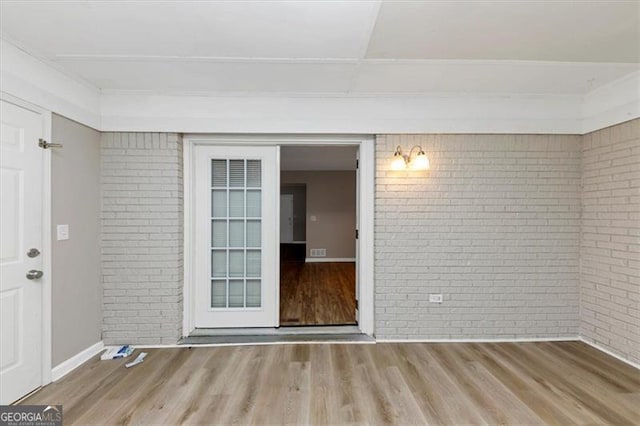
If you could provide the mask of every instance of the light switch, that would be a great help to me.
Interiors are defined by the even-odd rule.
[[[311,221],[313,222],[317,221],[317,217],[315,215],[311,215],[310,218]]]
[[[60,224],[62,225],[57,225],[57,240],[59,241],[64,240],[68,240],[69,238],[69,225],[67,224]]]

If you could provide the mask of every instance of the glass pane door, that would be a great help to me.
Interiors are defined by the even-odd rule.
[[[262,230],[261,206],[262,186],[262,161],[251,159],[211,159],[211,296],[210,307],[218,309],[239,308],[260,308],[262,303],[261,298],[261,274],[262,252],[261,238]]]
[[[278,241],[277,237],[278,159],[278,147],[264,146],[199,145],[195,147],[193,155],[194,173],[194,189],[192,194],[194,210],[194,288],[193,305],[195,312],[194,322],[196,327],[208,328],[249,327],[273,327],[278,325]]]

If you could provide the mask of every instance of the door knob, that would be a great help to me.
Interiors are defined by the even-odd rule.
[[[31,270],[27,272],[26,277],[27,279],[31,280],[40,279],[43,275],[43,271],[37,270]]]
[[[40,253],[40,251],[39,250],[35,248],[31,248],[27,253],[27,256],[31,258],[37,257]]]

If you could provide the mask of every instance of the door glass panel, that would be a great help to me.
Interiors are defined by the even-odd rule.
[[[261,250],[247,250],[247,277],[260,277],[261,271]]]
[[[261,187],[261,160],[247,160],[247,187],[257,188]]]
[[[227,220],[212,220],[212,247],[216,248],[220,248],[222,247],[226,248],[227,244]]]
[[[245,220],[229,220],[229,247],[239,248],[243,248],[245,244],[244,236],[244,232]]]
[[[244,307],[244,280],[229,280],[229,307],[235,308],[240,307]]]
[[[212,187],[227,187],[227,160],[221,160],[214,159],[212,162]]]
[[[213,250],[212,255],[212,277],[227,277],[227,255],[226,250]]]
[[[247,190],[247,217],[257,217],[255,218],[261,217],[261,190]]]
[[[261,245],[261,220],[247,220],[247,224],[246,233],[247,233],[246,240],[246,246],[252,248],[259,248]]]
[[[212,196],[211,201],[211,308],[261,308],[262,285],[261,274],[262,251],[261,188],[261,160],[213,159],[211,165],[211,192]]]
[[[233,217],[235,218],[240,217],[244,217],[244,207],[245,203],[244,196],[244,190],[231,190],[229,193],[229,217]]]
[[[226,296],[226,280],[211,280],[211,306],[215,308],[225,308],[227,303]]]
[[[245,160],[230,160],[230,171],[229,173],[230,187],[245,187]]]
[[[231,250],[229,253],[229,277],[244,277],[244,261],[245,259],[243,250]]]
[[[261,281],[254,279],[249,279],[246,283],[246,293],[247,291],[246,306],[249,307],[261,307]]]
[[[227,217],[227,193],[226,189],[224,190],[212,190],[212,217],[221,218]]]

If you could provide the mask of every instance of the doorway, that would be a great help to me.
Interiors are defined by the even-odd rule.
[[[304,261],[306,254],[306,184],[299,184],[281,183],[280,188],[280,261]]]
[[[356,183],[358,146],[285,146],[281,148],[280,187],[280,326],[328,326],[357,325],[356,298],[356,269],[357,187]]]
[[[302,236],[302,248],[297,249],[298,256],[304,258],[305,263],[317,268],[322,263],[351,264],[351,276],[355,276],[355,284],[350,287],[353,295],[350,299],[355,306],[357,297],[360,310],[349,309],[351,319],[340,323],[355,323],[363,334],[373,335],[373,248],[374,142],[371,137],[297,136],[228,136],[186,135],[184,139],[185,182],[185,237],[184,336],[206,335],[208,329],[212,331],[235,327],[241,333],[248,328],[262,327],[265,332],[284,326],[280,314],[281,295],[280,262],[280,237],[288,241],[291,235],[291,245],[301,243],[296,230],[299,225],[296,221],[296,197],[281,199],[281,150],[292,147],[348,148],[353,152],[360,152],[360,167],[355,174],[356,204],[364,207],[350,227],[348,233],[356,254],[334,254],[325,247],[308,247],[307,235]],[[225,160],[230,168],[232,161],[254,161],[260,147],[276,153],[275,161],[262,161],[262,180],[261,216],[231,216],[231,192],[257,190],[254,186],[215,188],[212,184],[211,160]],[[246,240],[249,235],[246,230],[243,237],[245,246],[240,246],[240,238],[231,246],[231,235],[227,230],[226,240],[216,242],[225,246],[215,247],[211,245],[216,237],[211,234],[215,221],[225,219],[231,227],[231,220],[261,220],[261,245],[249,246]],[[260,249],[260,263],[261,297],[268,297],[260,307],[248,305],[248,279],[259,278],[246,275],[250,267],[249,260],[255,264],[255,259],[244,256],[243,276],[231,276],[231,251]],[[212,214],[213,191],[227,190],[226,218]],[[227,250],[226,271],[219,268],[220,277],[211,276],[214,250]],[[281,203],[293,204],[291,219],[293,229],[281,235]],[[219,295],[218,299],[225,300],[225,306],[213,308],[213,281],[219,281],[218,289],[225,288],[226,296]],[[236,291],[244,290],[244,301],[238,295],[237,306],[231,306],[231,281],[245,280],[242,286],[235,282]],[[202,161],[202,148],[215,147],[228,150],[225,158],[216,153]],[[257,322],[251,317],[262,309],[269,309],[274,314],[269,322]],[[244,318],[237,323],[215,319],[209,314],[216,309],[226,317]],[[307,204],[306,221],[318,220],[320,216],[311,214]],[[313,157],[305,151],[304,158],[297,158],[297,164]],[[211,321],[203,321],[198,311],[204,312]],[[245,152],[230,152],[245,147]],[[267,167],[272,164],[276,166],[275,172]],[[244,212],[249,208],[245,197]],[[355,239],[356,227],[361,238]],[[268,212],[274,207],[275,216]],[[298,182],[287,182],[291,184],[302,185]],[[234,272],[241,273],[239,266]],[[315,271],[311,276],[321,275]],[[271,261],[266,260],[272,255]]]

